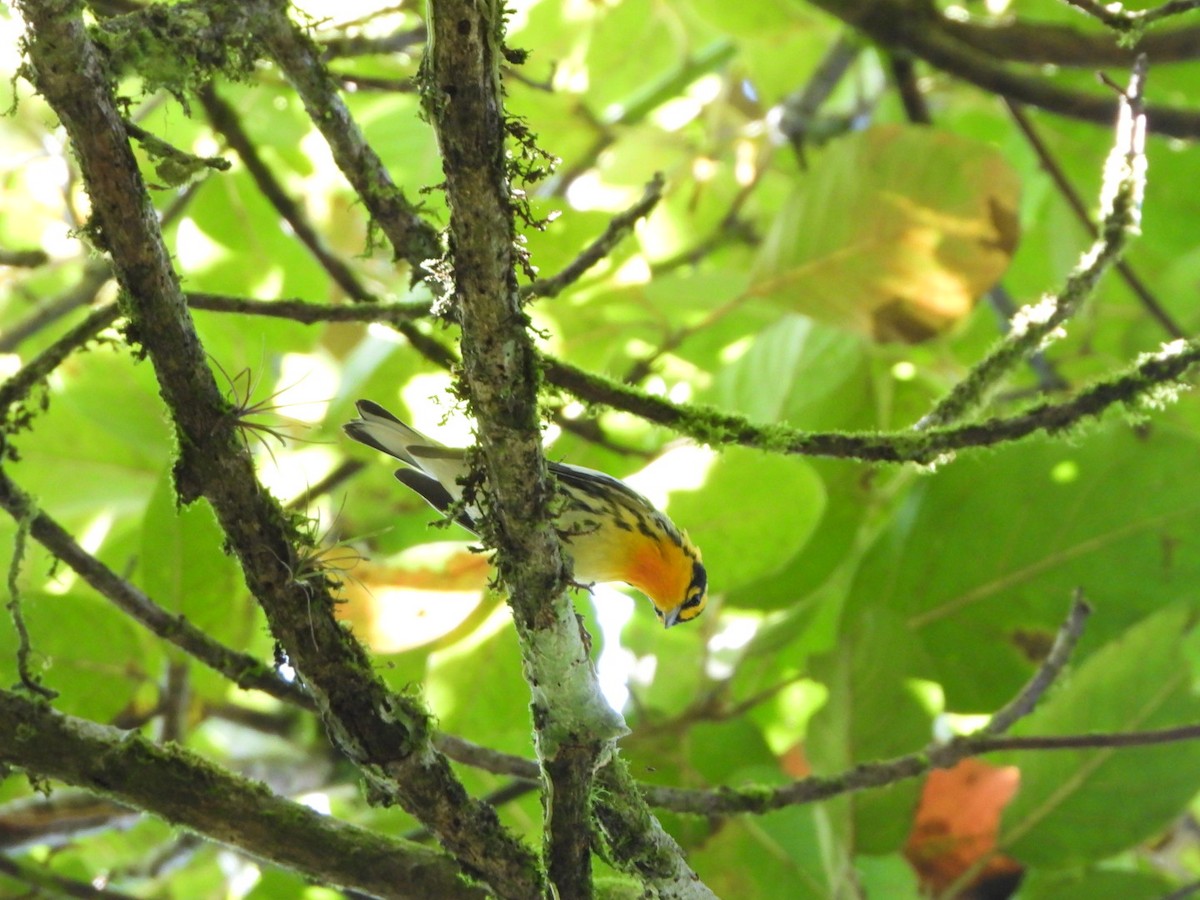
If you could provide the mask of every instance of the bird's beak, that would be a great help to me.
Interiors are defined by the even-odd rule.
[[[682,607],[678,606],[666,612],[663,617],[663,623],[665,628],[669,628],[679,623],[680,619],[679,618]]]

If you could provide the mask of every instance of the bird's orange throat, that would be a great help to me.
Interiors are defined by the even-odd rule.
[[[641,539],[628,555],[628,568],[619,578],[645,594],[661,609],[669,609],[682,602],[692,576],[692,562],[680,546],[669,540]]]

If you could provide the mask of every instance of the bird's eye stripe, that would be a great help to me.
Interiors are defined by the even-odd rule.
[[[690,597],[682,604],[682,608],[687,609],[693,608],[699,606],[703,598],[703,594],[695,594]]]

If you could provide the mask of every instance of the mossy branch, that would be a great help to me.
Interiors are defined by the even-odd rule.
[[[264,0],[243,3],[234,1],[224,5],[237,15],[243,6],[253,10],[257,33],[265,43],[268,52],[298,92],[313,123],[327,141],[334,160],[392,246],[395,258],[407,261],[414,282],[424,277],[423,262],[440,257],[442,251],[437,232],[394,182],[379,156],[367,142],[340,95],[339,86],[326,67],[319,47],[287,16],[287,4]]]
[[[1135,408],[1167,401],[1200,359],[1200,340],[1170,342],[1157,352],[1143,355],[1137,362],[1112,378],[1100,380],[1063,402],[1037,404],[1020,413],[958,426],[933,428],[920,432],[805,432],[781,425],[759,426],[742,417],[709,407],[682,405],[587,372],[554,359],[543,359],[547,380],[590,403],[626,411],[710,445],[736,444],[780,453],[898,463],[906,462],[931,463],[950,453],[966,449],[988,447],[1019,440],[1040,432],[1055,434],[1100,416],[1112,406],[1122,404]]]
[[[122,288],[122,311],[151,361],[177,433],[181,453],[175,480],[183,503],[205,496],[211,503],[250,588],[264,610],[274,634],[309,687],[335,743],[358,766],[377,798],[400,803],[434,831],[466,870],[486,880],[500,895],[525,898],[534,893],[536,864],[526,848],[501,827],[493,809],[470,799],[443,756],[431,747],[428,715],[417,700],[392,694],[375,674],[366,651],[332,616],[333,599],[322,585],[296,579],[290,522],[259,482],[212,374],[185,303],[111,89],[111,79],[83,25],[78,5],[68,0],[20,4],[29,29],[27,44],[31,78],[66,127],[91,199],[96,227]]]
[[[484,539],[497,550],[496,563],[509,598],[531,694],[535,739],[543,777],[545,896],[592,897],[590,796],[593,771],[614,752],[614,739],[626,732],[623,720],[604,701],[580,626],[565,593],[570,577],[552,520],[556,497],[541,447],[538,361],[517,287],[512,171],[506,152],[507,126],[501,78],[504,21],[502,3],[437,0],[429,5],[430,42],[421,94],[440,145],[450,217],[448,246],[453,288],[445,308],[461,327],[461,390],[477,422]]]
[[[1018,311],[1006,336],[918,423],[917,428],[930,428],[962,420],[983,403],[997,383],[1017,365],[1060,335],[1062,326],[1090,298],[1104,273],[1121,258],[1129,235],[1139,230],[1146,171],[1145,143],[1146,129],[1143,96],[1147,64],[1145,55],[1135,62],[1128,90],[1121,95],[1115,141],[1104,170],[1101,191],[1101,215],[1097,238],[1070,274],[1062,290]]]
[[[0,690],[0,760],[42,777],[51,777],[143,811],[261,859],[298,872],[321,883],[333,884],[383,898],[482,898],[489,894],[462,881],[454,859],[419,845],[389,837],[324,816],[307,807],[275,795],[262,784],[238,777],[177,746],[157,746],[139,735],[56,712],[47,705]]]
[[[545,382],[569,393],[592,406],[623,411],[713,446],[738,445],[779,453],[876,462],[928,464],[949,453],[1000,445],[1041,433],[1056,434],[1099,418],[1114,406],[1127,406],[1139,415],[1166,402],[1187,385],[1188,372],[1200,362],[1200,340],[1171,341],[1155,352],[1144,354],[1124,370],[1084,388],[1065,401],[1036,403],[1017,413],[963,425],[894,432],[808,432],[781,425],[761,425],[739,415],[699,404],[680,404],[548,356],[540,357]],[[188,296],[194,308],[253,315],[277,316],[308,324],[326,321],[411,322],[414,311],[406,306],[360,307],[328,306],[296,300],[266,301],[195,294]],[[443,346],[441,353],[454,358]]]

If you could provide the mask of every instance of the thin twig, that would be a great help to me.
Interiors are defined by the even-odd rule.
[[[49,256],[44,250],[36,249],[14,250],[0,247],[0,266],[28,268],[37,268],[49,262]]]
[[[34,897],[45,896],[75,898],[75,900],[137,900],[133,895],[106,887],[98,888],[87,882],[72,879],[59,874],[43,866],[24,865],[4,856],[0,856],[0,873],[16,881],[29,885],[30,891],[23,896]]]
[[[908,120],[915,124],[927,125],[932,124],[932,117],[928,103],[921,90],[914,61],[910,55],[893,53],[888,56],[889,67]]]
[[[1119,5],[1105,5],[1092,0],[1066,0],[1067,3],[1115,30],[1122,32],[1135,32],[1152,23],[1196,9],[1200,7],[1200,0],[1171,0],[1156,8],[1137,10],[1124,9]]]
[[[111,270],[107,263],[99,260],[88,260],[77,282],[61,294],[41,304],[25,318],[17,322],[0,336],[0,353],[14,352],[27,339],[77,309],[93,303],[101,289],[111,278]]]
[[[1200,724],[1156,731],[1054,736],[1031,736],[983,738],[963,737],[890,760],[862,764],[844,774],[828,777],[813,776],[766,792],[758,787],[747,790],[723,787],[708,790],[661,787],[643,787],[643,794],[651,806],[699,815],[726,815],[745,812],[762,813],[789,806],[807,804],[872,788],[883,787],[923,775],[935,768],[949,768],[966,758],[990,753],[1020,750],[1067,750],[1142,747],[1200,739]]]
[[[27,363],[11,377],[0,385],[0,419],[9,419],[12,406],[23,401],[35,385],[43,380],[69,356],[95,338],[98,333],[116,321],[121,314],[117,303],[110,303],[93,311],[81,322]]]
[[[331,492],[344,483],[352,478],[365,467],[365,463],[359,460],[350,459],[341,462],[325,476],[288,502],[284,507],[289,510],[306,510],[315,499]]]
[[[285,681],[256,658],[228,649],[182,617],[173,615],[154,602],[141,591],[84,550],[62,526],[35,506],[32,500],[0,469],[0,506],[18,522],[28,521],[30,535],[56,557],[64,562],[84,581],[123,612],[155,635],[168,641],[242,688],[260,690],[285,702],[310,710],[315,708],[312,698],[297,683]]]
[[[85,261],[81,275],[76,283],[60,295],[41,305],[25,319],[6,329],[0,336],[0,353],[15,351],[22,342],[80,307],[91,305],[100,291],[112,278],[111,266],[106,260],[89,258]],[[203,182],[193,182],[177,194],[175,198],[161,214],[161,223],[164,228],[182,215],[196,196]],[[75,171],[73,166],[67,169],[72,175]]]
[[[1161,897],[1160,900],[1185,900],[1200,893],[1200,881],[1193,881]]]
[[[29,633],[24,619],[19,581],[21,565],[25,556],[26,540],[31,525],[28,515],[17,518],[17,527],[13,542],[13,552],[7,575],[7,584],[9,599],[6,607],[9,611],[18,640],[17,653],[17,668],[21,685],[26,689],[44,698],[51,700],[58,696],[58,692],[43,685],[39,677],[32,674],[30,670],[30,658],[33,652]]]
[[[1078,642],[1092,609],[1085,599],[1081,590],[1077,589],[1067,618],[1059,630],[1049,652],[1031,679],[1011,701],[994,714],[988,723],[977,733],[981,736],[995,736],[1005,734],[1017,721],[1030,713],[1065,667]]]
[[[657,172],[647,185],[641,198],[633,205],[610,220],[603,233],[596,238],[570,263],[557,275],[522,286],[520,296],[524,299],[555,296],[582,277],[586,271],[608,255],[632,230],[637,221],[648,216],[661,199],[665,184],[662,174]]]
[[[293,232],[331,279],[352,299],[359,302],[371,302],[375,300],[365,289],[347,263],[329,250],[300,207],[287,193],[261,157],[233,108],[220,97],[211,85],[206,85],[197,93],[214,129],[223,136],[242,161],[258,189],[291,228]]]
[[[304,324],[316,324],[330,322],[358,322],[365,323],[384,322],[389,324],[408,323],[429,315],[431,306],[428,302],[392,303],[373,302],[361,305],[339,305],[323,304],[297,299],[258,300],[227,295],[188,291],[185,295],[190,308],[209,311],[251,315],[285,319]]]
[[[805,161],[805,144],[811,139],[817,114],[859,57],[862,47],[858,39],[852,39],[848,31],[842,33],[827,49],[809,78],[801,88],[787,95],[780,103],[779,131],[788,141],[803,165]]]

